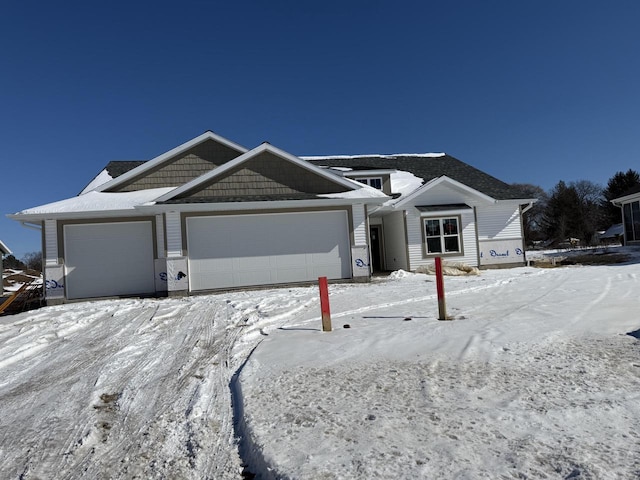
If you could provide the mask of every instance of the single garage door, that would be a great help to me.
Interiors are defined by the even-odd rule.
[[[242,286],[274,284],[315,280],[321,275],[331,279],[350,278],[350,247],[347,215],[345,211],[324,211],[322,212],[200,217],[187,218],[187,240],[189,264],[190,289],[193,291]]]
[[[140,222],[121,222],[64,226],[65,271],[66,293],[68,299],[155,293],[152,225],[148,220]]]

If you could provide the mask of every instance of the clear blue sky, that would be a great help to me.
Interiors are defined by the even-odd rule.
[[[6,218],[5,214],[76,195],[111,160],[150,159],[209,129],[250,149],[265,140],[296,155],[336,154],[446,152],[505,181],[536,184],[548,190],[558,182],[584,179],[603,184],[617,171],[640,168],[640,2],[574,0],[506,1],[234,1],[4,2],[0,16],[0,154],[2,170],[0,237],[19,258],[27,252],[40,250],[40,234]]]

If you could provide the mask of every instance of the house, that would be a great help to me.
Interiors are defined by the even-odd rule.
[[[413,270],[438,256],[480,267],[523,265],[525,261],[521,215],[536,200],[523,197],[518,190],[446,154],[298,157],[267,143],[248,149],[209,131],[146,162],[111,162],[76,197],[21,211],[8,217],[42,229],[47,303],[57,303],[75,299],[130,295],[181,295],[227,288],[315,281],[320,275],[333,279],[368,280],[373,271],[398,269]]]
[[[12,253],[8,247],[0,240],[0,274],[4,273],[3,258],[5,255],[9,255]],[[3,281],[3,285],[0,291],[0,295],[2,295],[4,291],[4,283]]]
[[[615,205],[621,207],[623,225],[624,241],[624,245],[640,245],[640,186],[636,186],[621,196],[610,201]]]

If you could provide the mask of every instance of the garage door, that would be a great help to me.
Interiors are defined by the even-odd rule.
[[[187,218],[187,241],[189,260],[190,287],[192,291],[231,287],[295,282],[316,280],[320,276],[336,279],[350,277],[350,247],[347,214],[343,211],[324,212],[200,217]]]
[[[65,225],[64,230],[65,267],[66,296],[70,299],[151,293],[155,292],[153,254],[153,239],[151,222],[124,222],[78,225]]]

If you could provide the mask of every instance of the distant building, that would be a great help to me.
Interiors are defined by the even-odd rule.
[[[616,198],[610,201],[615,205],[621,207],[622,211],[622,217],[624,229],[624,245],[640,245],[640,185],[627,192],[624,196]]]

